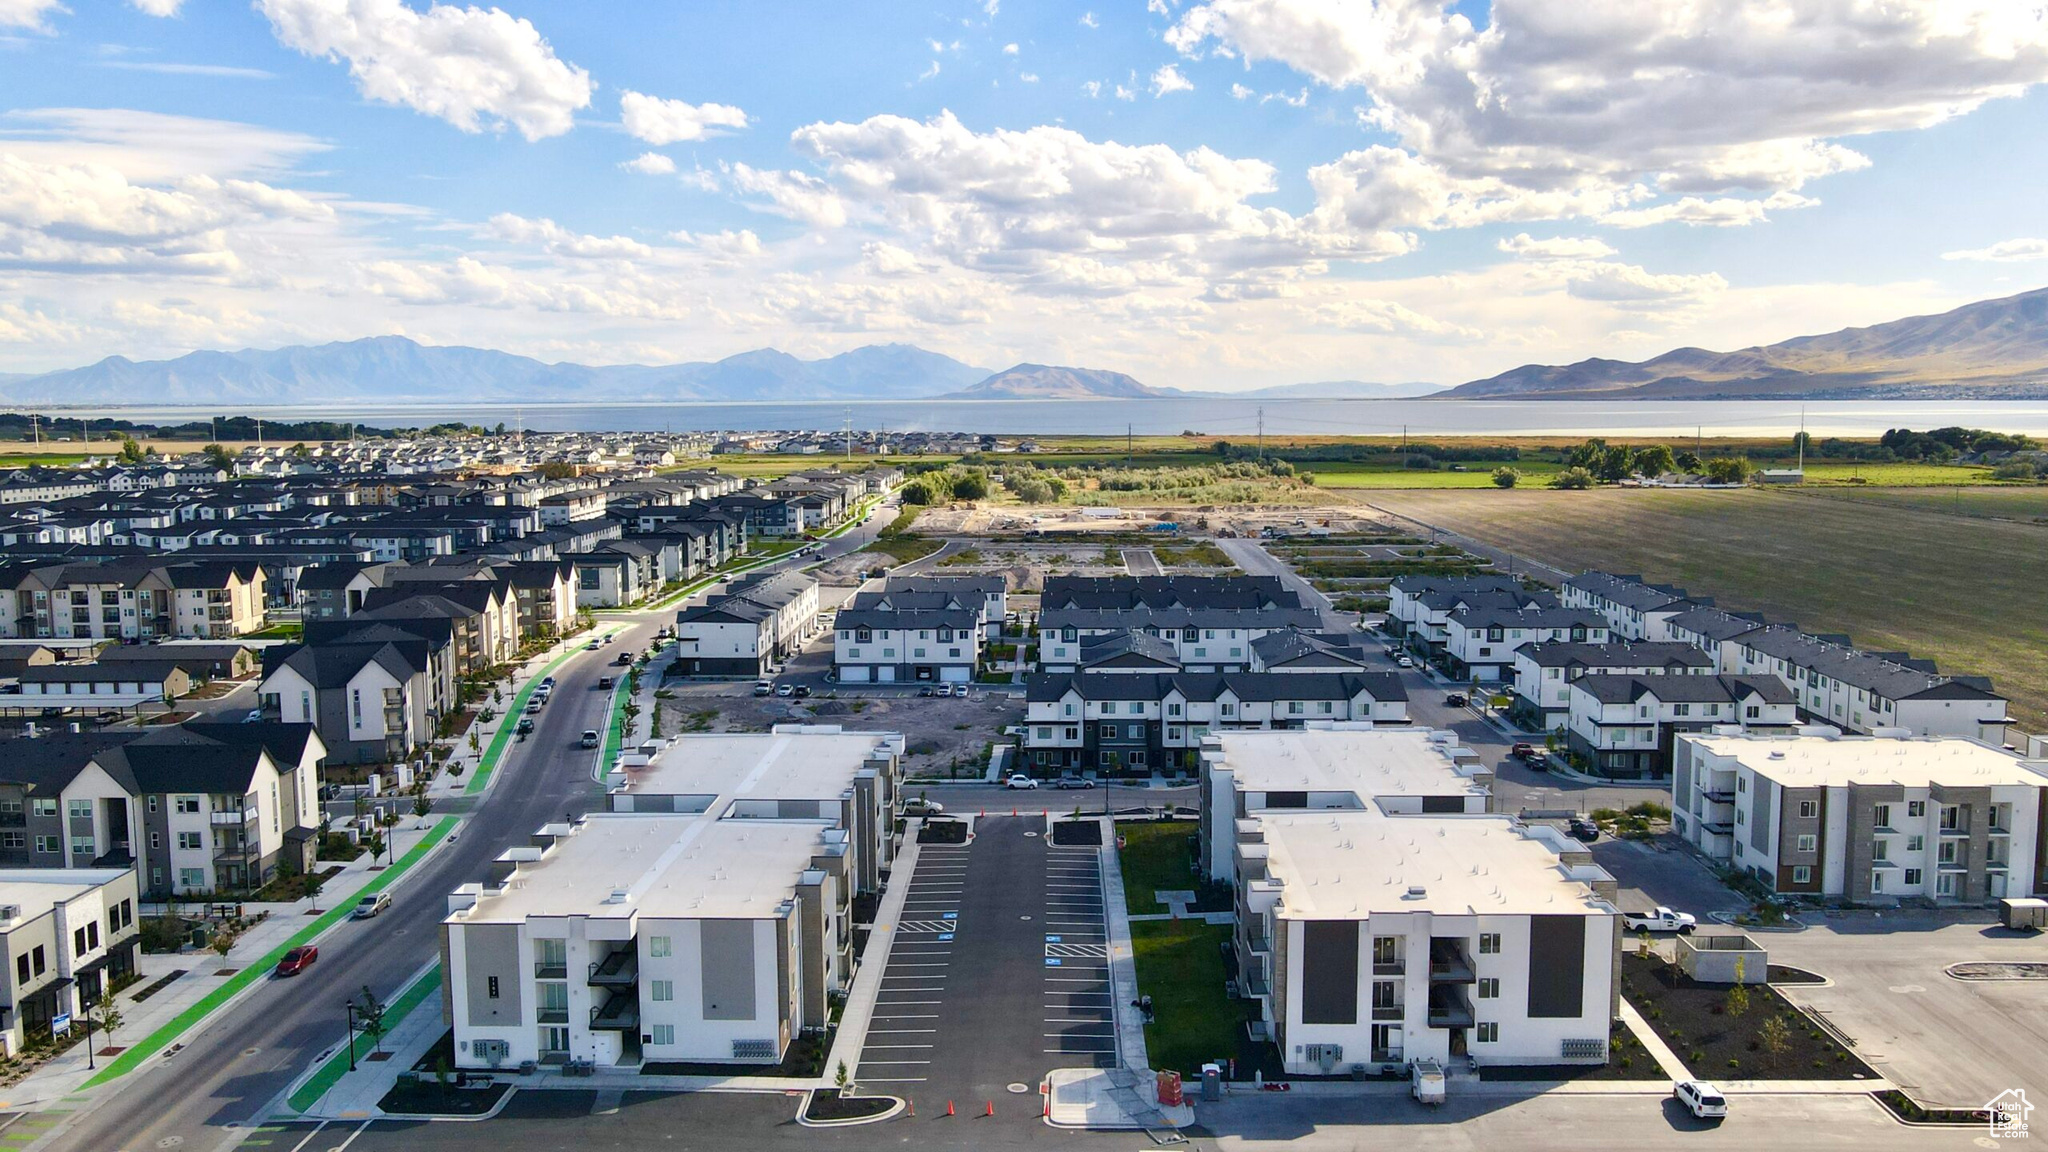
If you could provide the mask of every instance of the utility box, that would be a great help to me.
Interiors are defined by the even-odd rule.
[[[2008,929],[2041,931],[2048,930],[2048,900],[2036,898],[2005,898],[2000,900],[2001,921]]]
[[[1201,1100],[1206,1101],[1218,1101],[1221,1097],[1222,1069],[1217,1063],[1204,1063],[1201,1068]]]

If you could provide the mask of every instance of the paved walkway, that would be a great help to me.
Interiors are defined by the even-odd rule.
[[[1139,992],[1126,896],[1116,846],[1116,832],[1113,820],[1098,818],[1103,827],[1099,859],[1104,892],[1104,909],[1108,936],[1112,1001],[1116,1012],[1120,1067],[1126,1069],[1148,1069],[1149,1063],[1142,1011],[1135,1006]]]
[[[1661,1071],[1672,1080],[1693,1079],[1692,1074],[1678,1056],[1661,1038],[1628,1000],[1624,998],[1620,1001],[1620,1012],[1622,1020],[1650,1054],[1657,1062]]]
[[[916,840],[924,820],[920,817],[907,820],[903,846],[891,864],[891,882],[882,896],[860,968],[841,1014],[840,1023],[825,1066],[832,1076],[843,1062],[852,1078],[857,1079],[859,1060],[879,994],[897,924],[901,921],[921,847]]]

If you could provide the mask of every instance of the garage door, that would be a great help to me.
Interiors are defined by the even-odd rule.
[[[880,682],[893,682],[895,678],[895,668],[891,666],[877,666],[875,670],[875,679]]]
[[[943,682],[962,683],[969,680],[970,669],[965,666],[945,666],[940,669],[940,677]]]
[[[842,682],[853,683],[862,683],[870,681],[870,666],[846,665],[839,668],[839,678]]]

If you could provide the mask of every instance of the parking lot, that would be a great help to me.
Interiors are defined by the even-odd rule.
[[[1117,1043],[1108,980],[1101,883],[1095,850],[1054,848],[1044,844],[1042,818],[1031,816],[992,816],[978,820],[975,837],[965,846],[921,845],[855,1075],[861,1085],[917,1101],[918,1109],[942,1112],[948,1101],[979,1116],[992,1101],[999,1117],[1038,1121],[1037,1082],[1053,1066],[1109,1066]]]

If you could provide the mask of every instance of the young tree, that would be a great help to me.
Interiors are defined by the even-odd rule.
[[[219,443],[211,443],[202,448],[202,454],[209,465],[219,470],[233,474],[236,469],[235,458]]]
[[[1702,471],[1702,463],[1700,457],[1689,451],[1680,451],[1674,457],[1675,463],[1678,469],[1687,473],[1696,474]]]
[[[1772,1015],[1763,1022],[1757,1034],[1759,1045],[1774,1066],[1790,1047],[1790,1030],[1779,1015]]]
[[[1646,478],[1651,478],[1679,470],[1672,450],[1666,445],[1659,444],[1645,447],[1636,451],[1631,465],[1635,473]]]
[[[384,1033],[383,1023],[386,1007],[374,994],[369,986],[365,985],[356,1008],[361,1032],[372,1039],[376,1051],[381,1052],[381,1038]]]
[[[1749,460],[1745,457],[1717,457],[1705,461],[1704,467],[1705,473],[1709,480],[1718,484],[1741,484],[1747,482],[1754,470]]]
[[[146,458],[146,453],[140,444],[131,436],[124,433],[121,437],[118,458],[123,464],[141,464]]]
[[[1634,455],[1624,446],[1617,445],[1608,448],[1595,469],[1597,475],[1603,482],[1614,482],[1627,478],[1632,474]]]
[[[1584,467],[1573,466],[1562,470],[1553,478],[1551,486],[1558,489],[1583,490],[1592,487],[1594,483],[1594,475]]]
[[[1505,489],[1516,487],[1521,475],[1519,471],[1511,467],[1504,466],[1494,470],[1492,474],[1492,483],[1497,487]]]
[[[1750,995],[1747,984],[1743,982],[1745,975],[1745,962],[1738,957],[1735,966],[1735,982],[1731,987],[1727,995],[1725,1006],[1726,1013],[1731,1016],[1740,1016],[1746,1013],[1750,1003]]]

